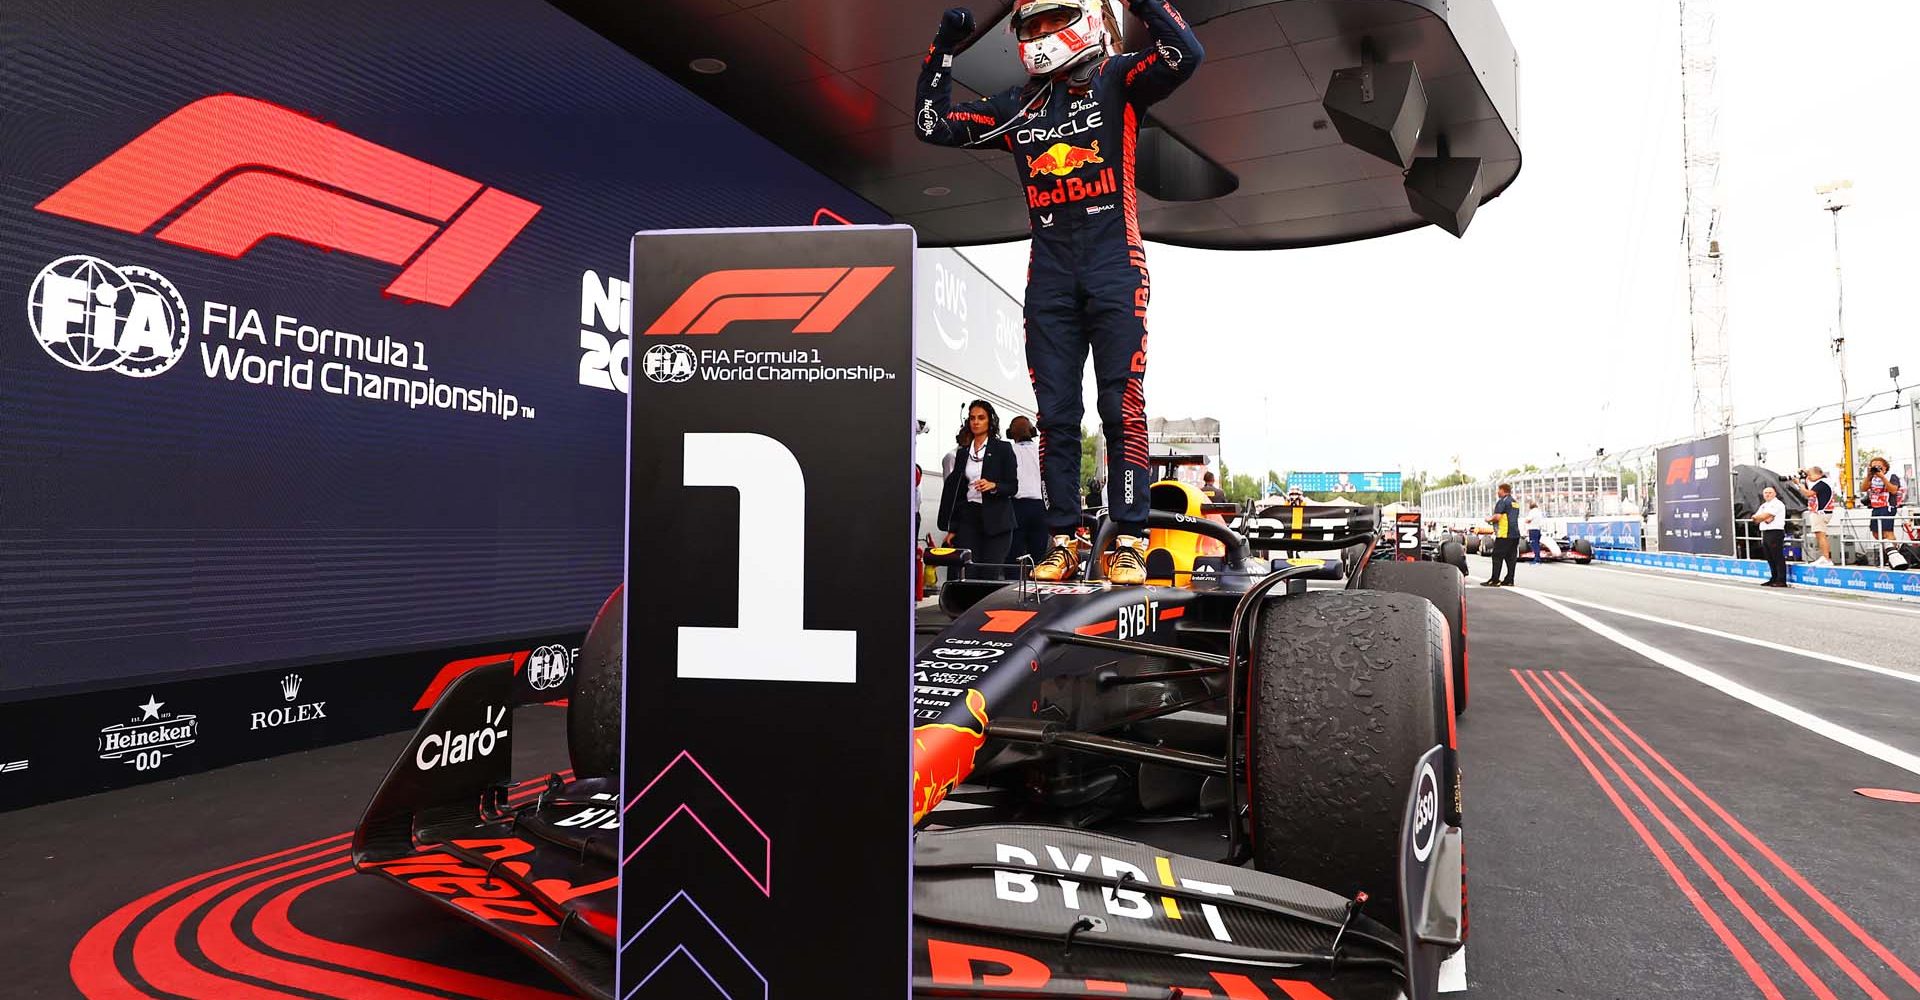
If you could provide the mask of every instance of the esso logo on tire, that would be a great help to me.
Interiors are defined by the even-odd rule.
[[[1415,860],[1424,864],[1432,854],[1438,830],[1438,798],[1437,777],[1430,763],[1424,763],[1416,784],[1416,798],[1412,837],[1412,846]]]

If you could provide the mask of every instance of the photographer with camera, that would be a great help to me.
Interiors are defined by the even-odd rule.
[[[1817,465],[1799,471],[1800,486],[1808,501],[1808,507],[1805,513],[1806,526],[1816,539],[1821,556],[1811,564],[1817,566],[1831,566],[1830,543],[1827,530],[1831,520],[1831,513],[1834,508],[1836,495],[1831,484],[1827,481],[1825,470]]]

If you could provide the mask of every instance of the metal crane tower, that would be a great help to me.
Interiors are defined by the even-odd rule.
[[[1680,28],[1682,135],[1686,204],[1682,235],[1687,257],[1694,429],[1701,436],[1724,432],[1731,427],[1727,316],[1722,252],[1719,234],[1722,212],[1719,184],[1718,107],[1713,39],[1715,20],[1713,0],[1678,0]]]

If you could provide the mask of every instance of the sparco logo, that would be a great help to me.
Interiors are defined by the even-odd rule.
[[[1415,811],[1412,834],[1412,848],[1416,862],[1426,862],[1432,852],[1438,828],[1437,808],[1438,804],[1437,779],[1431,764],[1424,764],[1417,781]]]
[[[173,284],[155,271],[135,265],[117,266],[89,255],[72,255],[58,259],[42,269],[31,286],[28,301],[29,324],[41,348],[62,365],[82,371],[113,370],[132,377],[150,377],[167,371],[185,354],[189,335],[189,313],[184,299]]]
[[[691,348],[680,344],[655,344],[643,354],[643,366],[646,377],[657,383],[682,383],[693,378],[697,370],[697,359]]]
[[[422,739],[416,751],[416,766],[421,772],[489,756],[506,741],[510,731],[503,725],[508,709],[504,706],[486,706],[483,726],[467,733],[456,734],[449,730],[438,733],[431,733]]]
[[[325,700],[289,705],[251,713],[250,731],[296,724],[325,719]],[[291,703],[296,701],[303,681],[299,674],[287,674],[279,681],[279,690],[283,701]]]
[[[163,712],[164,703],[150,695],[147,701],[138,706],[139,711],[130,721],[106,726],[99,731],[98,755],[101,760],[116,760],[132,764],[137,770],[146,771],[157,767],[176,750],[193,744],[197,738],[197,716]]]
[[[533,649],[527,664],[527,675],[530,686],[537,691],[551,690],[564,686],[571,674],[571,654],[563,645],[553,644]]]
[[[156,235],[164,242],[230,258],[240,258],[267,237],[279,237],[405,267],[385,289],[390,296],[451,307],[539,211],[540,206],[353,135],[298,112],[257,99],[227,94],[201,98],[179,109],[37,204],[38,210],[138,235],[178,211]]]

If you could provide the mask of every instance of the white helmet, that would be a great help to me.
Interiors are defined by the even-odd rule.
[[[1016,7],[1009,23],[1017,41],[1022,62],[1031,76],[1049,75],[1104,55],[1108,52],[1113,42],[1113,25],[1109,18],[1105,0],[1026,0]],[[1061,12],[1071,16],[1065,25],[1043,33],[1028,30],[1027,25],[1035,16],[1048,12]]]

